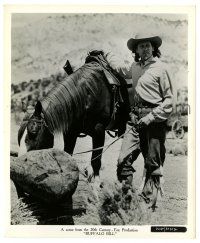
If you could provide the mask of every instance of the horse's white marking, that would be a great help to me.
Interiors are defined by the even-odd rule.
[[[99,196],[101,181],[100,180],[100,176],[96,176],[95,175],[94,180],[91,184],[93,193],[97,201],[99,201]]]
[[[54,137],[54,143],[53,148],[60,150],[64,150],[64,140],[63,133],[59,132],[55,132]]]
[[[27,151],[25,140],[27,133],[27,128],[26,128],[20,142],[20,145],[18,153],[18,157],[26,153]]]
[[[94,179],[94,187],[97,191],[100,190],[101,180],[100,181],[100,176],[95,176]]]

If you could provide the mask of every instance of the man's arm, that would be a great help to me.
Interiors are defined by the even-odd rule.
[[[111,67],[116,71],[125,79],[131,79],[132,77],[132,65],[125,63],[124,60],[120,57],[112,53],[109,53],[108,57],[107,55],[107,60]]]
[[[160,89],[163,97],[163,101],[159,106],[154,109],[153,110],[150,114],[151,121],[158,122],[166,121],[172,112],[173,108],[173,95],[172,84],[168,73],[165,69],[162,73],[162,74],[159,81],[160,81]]]
[[[153,122],[162,122],[168,119],[169,115],[172,113],[173,107],[173,93],[172,84],[168,73],[165,69],[162,73],[162,74],[159,81],[160,83],[160,88],[161,94],[163,98],[163,102],[158,106],[150,113],[144,117],[140,119],[139,123],[137,124],[141,125],[143,124],[148,125]]]
[[[119,74],[125,79],[131,79],[132,77],[132,67],[133,66],[129,67],[125,66],[127,67],[119,67],[116,69]]]

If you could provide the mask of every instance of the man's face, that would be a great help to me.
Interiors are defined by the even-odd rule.
[[[154,50],[154,49],[150,41],[144,41],[146,42],[141,42],[137,45],[136,52],[141,58],[144,61],[150,58],[151,57]]]

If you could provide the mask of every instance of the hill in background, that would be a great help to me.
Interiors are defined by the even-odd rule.
[[[110,51],[121,58],[122,62],[124,61],[130,65],[133,60],[131,53],[126,46],[127,40],[142,30],[147,30],[153,34],[156,34],[162,37],[163,43],[160,49],[162,54],[162,60],[169,64],[172,80],[176,88],[187,86],[187,51],[188,47],[187,42],[187,35],[188,27],[186,15],[170,15],[165,14],[159,15],[145,14],[49,14],[12,14],[12,83],[17,84],[24,81],[36,80],[59,72],[63,72],[63,66],[68,58],[76,69],[83,64],[88,51],[95,49],[102,49],[108,52]]]

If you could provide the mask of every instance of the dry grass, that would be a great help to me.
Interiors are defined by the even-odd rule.
[[[32,211],[28,208],[27,204],[26,204],[21,200],[23,199],[17,199],[14,204],[14,201],[11,206],[11,225],[36,225],[38,222],[37,218],[34,216],[33,215],[33,211]]]
[[[96,197],[96,193],[91,192],[86,209],[86,213],[72,217],[75,225],[142,225],[146,223],[150,216],[149,212],[143,202],[139,199],[134,190],[130,191],[125,195],[121,188],[121,184],[117,182],[111,185],[107,180],[102,189],[100,189],[98,193],[98,197]],[[30,207],[21,200],[16,198],[16,200],[12,202],[11,215],[11,225],[32,225],[41,224],[38,219],[37,217],[33,216],[34,211],[33,208],[35,207]],[[45,223],[45,220],[42,224],[48,224],[48,219]]]
[[[122,190],[121,185],[120,183],[115,183],[114,185],[110,185],[108,184],[103,188],[100,200],[99,213],[101,220],[101,224],[104,225],[127,225],[132,224],[132,225],[136,224],[139,225],[144,223],[146,219],[146,212],[145,208],[142,208],[142,205],[134,189],[128,191],[127,193]]]
[[[134,190],[129,191],[127,194],[122,191],[121,184],[117,182],[113,184],[110,184],[109,181],[105,181],[102,189],[98,192],[98,198],[93,197],[88,205],[86,213],[80,216],[74,216],[75,224],[82,225],[141,225],[147,223],[148,212],[142,201],[141,202]]]

